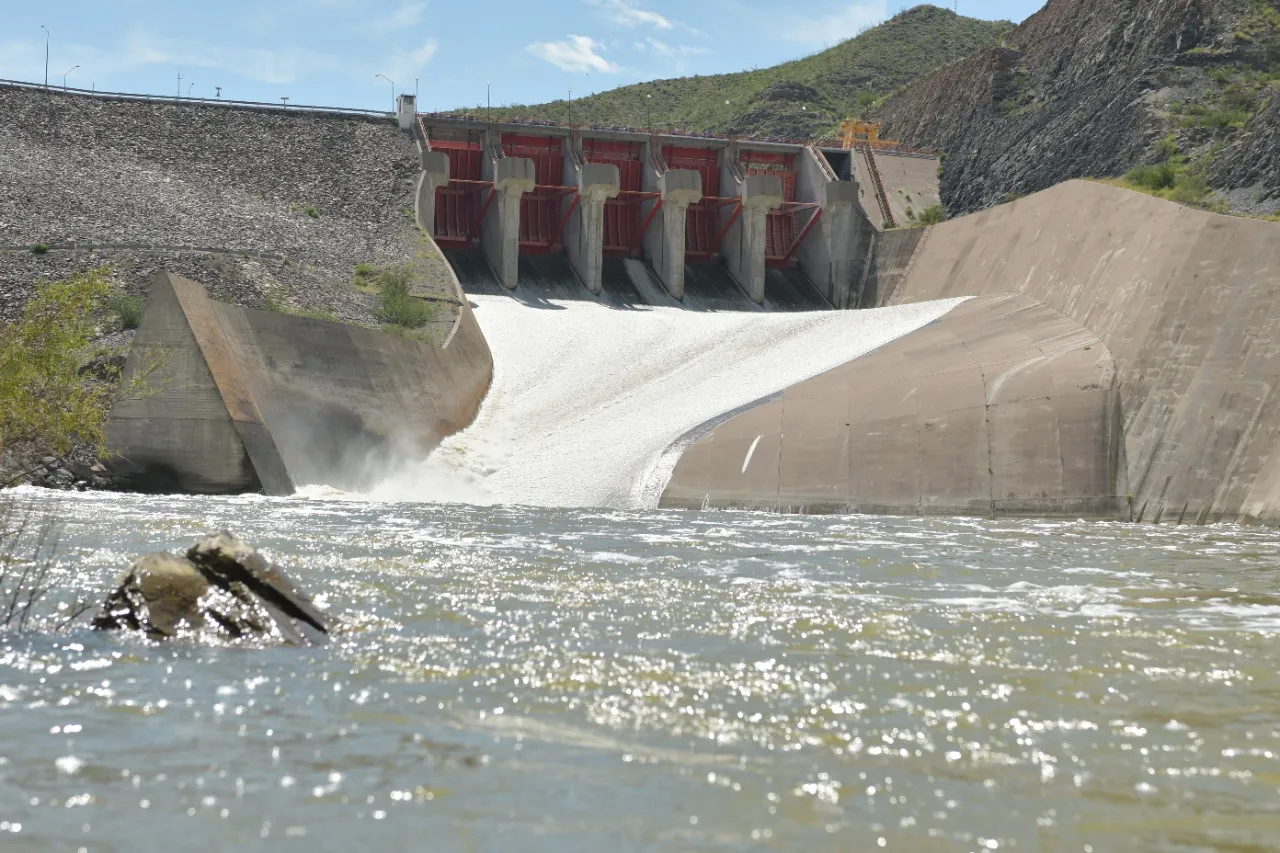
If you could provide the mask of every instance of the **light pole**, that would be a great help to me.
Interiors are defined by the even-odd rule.
[[[48,78],[49,56],[49,45],[51,34],[49,30],[45,25],[41,25],[41,28],[45,30],[46,34],[46,51],[45,74],[45,79],[44,83],[46,90],[48,87]]]
[[[380,74],[375,74],[375,78],[380,78],[387,81],[391,85],[392,101],[392,112],[395,113],[395,83],[389,78],[384,75],[379,73]]]
[[[418,99],[419,95],[419,86],[420,78],[415,75],[415,108],[417,108]]]
[[[492,81],[486,81],[486,120],[490,127],[490,132],[492,132],[491,92]]]
[[[64,81],[64,92],[67,88],[67,78],[69,74],[80,67],[79,65],[76,65],[63,74]]]
[[[651,112],[651,106],[652,94],[646,94],[646,126],[650,133],[652,133]]]
[[[568,90],[568,123],[571,129],[573,125],[572,114],[573,97],[572,96],[573,91],[571,87]]]

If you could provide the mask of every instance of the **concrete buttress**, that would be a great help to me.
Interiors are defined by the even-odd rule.
[[[574,166],[579,194],[579,205],[568,223],[565,244],[569,261],[588,291],[594,294],[601,293],[602,283],[605,202],[618,196],[620,189],[619,168],[612,164],[584,163]]]
[[[415,211],[417,224],[434,239],[436,235],[435,212],[436,214],[435,193],[438,188],[447,188],[449,184],[450,166],[448,155],[443,152],[423,150],[419,153],[422,171],[418,179]]]
[[[504,157],[493,161],[493,187],[496,197],[481,227],[481,244],[487,258],[502,285],[513,290],[518,283],[521,213],[521,199],[524,194],[533,190],[536,185],[534,161],[520,157]]]
[[[687,219],[688,206],[702,201],[703,193],[701,174],[692,170],[669,170],[657,175],[657,189],[661,194],[658,202],[661,206],[657,219],[646,233],[644,243],[646,254],[663,285],[670,295],[677,300],[683,299],[685,286]]]
[[[726,240],[725,259],[730,272],[751,299],[759,304],[765,300],[766,265],[766,231],[768,214],[782,205],[784,200],[782,180],[774,175],[750,175],[738,181],[742,209],[738,219],[731,229]]]

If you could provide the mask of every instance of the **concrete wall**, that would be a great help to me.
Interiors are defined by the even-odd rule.
[[[878,232],[874,233],[874,239],[868,241],[868,247],[864,260],[864,267],[853,294],[845,304],[849,308],[867,308],[890,303],[893,295],[906,276],[914,260],[918,258],[921,246],[928,236],[928,229],[916,228]]]
[[[115,470],[142,491],[221,493],[256,491],[288,495],[296,485],[323,484],[353,491],[369,487],[406,460],[422,458],[444,438],[471,423],[492,378],[492,357],[466,300],[447,340],[440,346],[389,336],[367,329],[211,302],[197,283],[164,274],[157,279],[125,371],[132,374],[162,347],[166,366],[152,382],[158,393],[115,407],[108,428],[108,447],[118,454]]]
[[[779,399],[767,402],[721,424],[686,449],[663,496],[664,506],[739,506],[815,512],[866,512],[1127,518],[1116,372],[1106,346],[1076,323],[1032,299],[1007,294],[968,301],[937,322],[853,362],[786,390]]]
[[[896,225],[900,227],[909,225],[908,208],[918,215],[926,207],[940,203],[940,179],[938,171],[939,162],[938,158],[892,153],[877,149],[874,155]],[[852,159],[853,178],[859,186],[858,202],[864,214],[877,230],[882,227],[884,219],[877,202],[869,168],[864,154],[858,151]]]
[[[818,150],[810,147],[796,157],[796,201],[823,205],[818,221],[797,250],[796,256],[817,289],[834,306],[840,308],[848,307],[847,296],[863,273],[874,230],[857,207],[858,187],[850,180],[841,180]]]
[[[1125,425],[1125,448],[1135,519],[1167,522],[1280,521],[1280,257],[1280,225],[1205,213],[1147,196],[1091,182],[1071,181],[1053,189],[930,229],[929,237],[906,280],[891,298],[895,303],[1011,290],[1040,301],[1086,327],[1109,347],[1118,368]]]

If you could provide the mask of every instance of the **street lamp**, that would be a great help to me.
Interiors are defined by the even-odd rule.
[[[41,28],[45,30],[46,34],[46,52],[45,75],[45,80],[44,82],[45,88],[48,88],[48,78],[49,56],[49,45],[51,34],[49,30],[45,25],[41,25]]]
[[[651,106],[652,94],[646,94],[646,126],[649,131],[652,132],[651,114]]]
[[[67,88],[67,78],[70,73],[78,69],[81,66],[76,65],[63,74],[64,81],[64,92]]]
[[[380,74],[375,74],[375,78],[380,78],[387,81],[391,87],[393,112],[395,112],[395,83],[389,78],[384,75],[379,73]]]

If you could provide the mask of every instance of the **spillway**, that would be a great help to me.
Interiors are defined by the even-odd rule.
[[[701,312],[658,306],[624,309],[581,299],[522,300],[503,295],[478,294],[470,297],[494,358],[494,382],[473,426],[446,441],[427,461],[403,468],[373,491],[378,499],[574,507],[648,508],[656,506],[682,446],[719,419],[888,343],[941,317],[962,300],[943,300],[864,311],[762,312]]]

